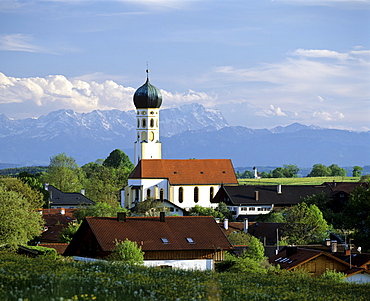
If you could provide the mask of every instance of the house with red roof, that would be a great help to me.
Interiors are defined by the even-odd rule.
[[[136,242],[144,252],[144,264],[150,266],[160,266],[196,269],[213,269],[213,264],[224,259],[225,252],[231,250],[232,246],[218,225],[213,217],[205,216],[165,216],[162,212],[160,217],[127,217],[123,214],[118,214],[118,218],[106,217],[89,217],[85,218],[79,229],[64,253],[65,256],[75,256],[89,258],[104,259],[111,253],[115,246],[115,240],[122,241],[128,240]]]

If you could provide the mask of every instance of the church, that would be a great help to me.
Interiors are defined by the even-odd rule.
[[[222,185],[238,185],[238,183],[231,160],[229,159],[162,159],[162,148],[159,135],[160,123],[159,113],[162,102],[162,96],[160,90],[150,83],[147,69],[147,78],[145,83],[135,91],[133,98],[134,104],[136,108],[137,122],[136,129],[136,140],[134,143],[134,160],[135,168],[128,178],[128,185],[122,190],[121,195],[122,206],[129,209],[134,208],[137,202],[145,201],[148,198],[166,201],[184,209],[188,209],[197,205],[204,207],[212,207],[211,201]]]

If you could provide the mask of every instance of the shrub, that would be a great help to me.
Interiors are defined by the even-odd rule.
[[[345,274],[341,272],[337,272],[336,270],[329,270],[327,269],[320,277],[321,279],[334,281],[339,282],[344,282],[345,278],[346,278]]]

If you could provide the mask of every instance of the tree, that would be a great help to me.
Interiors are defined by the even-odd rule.
[[[194,216],[212,216],[216,218],[218,218],[222,220],[225,218],[223,214],[223,213],[212,208],[207,208],[197,205],[193,206],[195,207],[190,208],[189,213],[189,215]]]
[[[115,240],[115,247],[112,251],[108,259],[114,261],[121,261],[127,264],[132,265],[139,265],[143,264],[144,257],[144,253],[141,248],[141,247],[138,246],[136,242],[129,241],[126,237],[126,240],[122,242],[122,241]]]
[[[50,163],[48,168],[48,172],[42,177],[42,180],[54,186],[60,190],[64,192],[77,192],[81,190],[82,186],[82,181],[84,180],[84,176],[78,166],[73,157],[68,157],[65,153],[61,153],[50,158]]]
[[[269,172],[263,171],[260,175],[261,178],[271,178],[271,174]]]
[[[255,261],[260,262],[265,259],[264,250],[265,252],[264,247],[261,241],[260,241],[254,236],[250,235],[250,237],[247,250],[243,255],[244,258],[249,258]]]
[[[231,211],[230,211],[225,203],[221,202],[220,202],[217,207],[216,210],[217,211],[221,213],[224,217],[225,218],[226,218],[230,221],[234,220],[234,218]]]
[[[328,169],[330,174],[328,175],[333,176],[344,176],[342,177],[346,176],[347,171],[345,169],[341,168],[336,164],[333,164],[328,167]]]
[[[74,211],[73,215],[75,216],[78,221],[82,221],[85,217],[89,216],[96,217],[116,217],[118,212],[126,212],[128,215],[129,211],[127,209],[123,208],[117,203],[115,207],[107,203],[103,202],[99,202],[94,205],[85,206],[78,209]]]
[[[370,250],[370,189],[362,186],[359,186],[351,192],[350,197],[348,204],[345,209],[347,217],[347,229],[355,229],[355,233],[353,235],[353,239],[357,246],[361,246],[364,251],[366,252]]]
[[[34,196],[27,193],[24,194],[20,191],[24,188],[16,190],[12,190],[12,188],[8,187],[1,180],[0,185],[0,214],[1,218],[0,229],[0,246],[8,245],[14,248],[19,245],[25,244],[36,236],[40,235],[42,230],[43,222],[41,215],[39,214],[37,210],[42,202],[42,195],[36,192]],[[15,178],[19,185],[27,185]],[[23,191],[27,191],[26,187]]]
[[[284,167],[283,172],[286,178],[298,177],[297,176],[299,169],[297,165],[289,164],[285,164]]]
[[[61,242],[65,243],[69,243],[72,241],[73,237],[76,233],[80,226],[82,222],[81,221],[75,224],[71,223],[69,223],[68,226],[61,231],[61,236],[60,238]]]
[[[152,198],[147,198],[145,201],[139,202],[136,205],[132,210],[132,211],[135,215],[142,216],[159,216],[161,211],[162,212],[169,212],[169,208],[164,205],[162,201],[156,200]]]
[[[109,156],[104,160],[103,165],[103,166],[107,167],[120,168],[126,168],[130,170],[130,171],[133,170],[134,166],[127,155],[121,150],[119,149],[115,149],[115,150],[111,152]]]
[[[282,167],[279,167],[275,168],[273,171],[272,169],[271,176],[273,178],[285,178],[285,176],[284,169]]]
[[[280,223],[284,223],[285,221],[285,219],[284,214],[285,210],[279,211],[277,211],[274,209],[267,214],[260,214],[256,217],[255,221],[258,222],[265,222]]]
[[[355,166],[353,167],[352,176],[355,177],[361,177],[363,170],[363,168],[359,166]]]
[[[329,168],[322,164],[314,164],[312,169],[308,176],[309,177],[322,177],[329,176],[330,174]]]
[[[291,244],[303,244],[319,242],[323,240],[327,233],[328,227],[327,223],[323,217],[322,213],[319,208],[315,205],[307,205],[304,201],[286,210],[285,215],[285,220],[286,224],[283,232],[286,237],[287,242]]]

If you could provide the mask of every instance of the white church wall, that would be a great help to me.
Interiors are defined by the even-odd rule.
[[[213,195],[216,194],[220,186],[216,185],[185,185],[181,186],[174,186],[173,202],[180,207],[185,209],[189,209],[197,205],[204,207],[212,207],[211,205],[210,192],[210,188],[213,187]],[[182,187],[183,191],[183,200],[184,201],[180,202],[179,197],[179,191],[180,187]],[[198,187],[198,202],[195,202],[194,193],[195,187]]]

